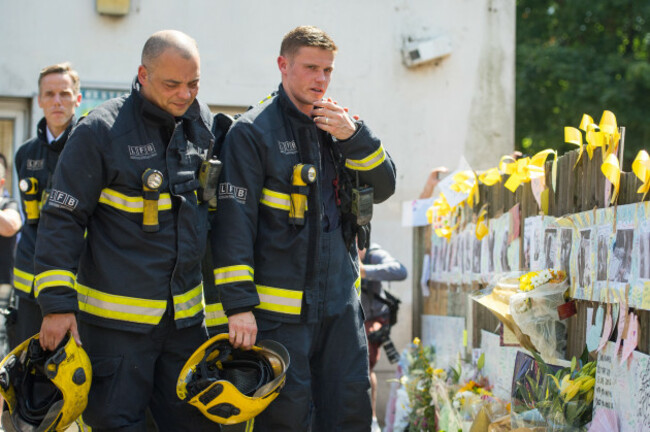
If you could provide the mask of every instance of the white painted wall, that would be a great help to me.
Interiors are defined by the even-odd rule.
[[[33,98],[37,92],[36,81],[40,67],[69,59],[80,73],[83,86],[105,86],[129,88],[139,62],[142,44],[151,33],[168,27],[185,31],[197,40],[202,56],[201,100],[214,105],[249,106],[275,89],[280,81],[276,61],[282,36],[296,25],[311,24],[326,29],[340,47],[329,95],[363,118],[383,140],[398,167],[398,187],[395,196],[375,209],[372,237],[411,269],[412,230],[401,226],[401,202],[417,197],[430,168],[440,165],[455,167],[462,153],[476,170],[496,166],[500,155],[511,152],[514,141],[514,100],[515,2],[511,0],[331,0],[327,1],[265,0],[131,0],[131,12],[120,18],[97,15],[93,0],[0,0],[0,97]],[[452,40],[453,54],[439,62],[410,69],[402,65],[400,49],[405,39],[439,36],[444,34]],[[400,322],[393,336],[399,350],[411,340],[411,277],[408,281],[391,285],[403,300]],[[384,376],[393,374],[385,359],[378,365]],[[33,103],[32,129],[42,114]]]

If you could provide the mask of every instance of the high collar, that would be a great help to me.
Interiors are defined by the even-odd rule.
[[[285,113],[286,113],[293,119],[302,123],[308,123],[314,125],[313,119],[309,116],[300,111],[291,100],[281,84],[280,84],[278,89],[278,93],[279,103]]]
[[[200,108],[196,98],[186,112],[181,117],[175,117],[146,99],[141,92],[141,86],[136,75],[132,84],[132,93],[135,97],[136,103],[145,121],[155,126],[160,126],[174,128],[176,123],[181,120],[194,120],[200,117]]]
[[[37,135],[40,140],[47,146],[56,152],[60,152],[63,148],[75,123],[76,123],[76,118],[73,116],[68,126],[58,139],[55,140],[48,144],[47,131],[47,124],[45,116],[39,122],[37,128]]]

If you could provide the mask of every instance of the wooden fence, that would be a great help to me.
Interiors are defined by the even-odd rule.
[[[608,207],[605,195],[606,179],[601,171],[603,157],[601,149],[597,147],[591,160],[585,151],[576,166],[578,151],[572,151],[558,158],[557,164],[556,187],[553,191],[551,176],[552,160],[546,162],[546,184],[549,188],[548,215],[558,217]],[[470,342],[474,348],[480,346],[480,330],[495,331],[499,322],[487,308],[467,298],[470,293],[483,287],[482,283],[461,284],[429,282],[429,296],[423,296],[419,278],[415,276],[413,287],[413,333],[419,336],[421,323],[420,314],[428,314],[465,317]],[[524,183],[513,193],[504,187],[505,179],[493,186],[479,185],[480,202],[471,209],[475,220],[482,206],[487,203],[487,218],[495,218],[510,210],[515,204],[520,204],[520,233],[518,241],[524,242],[524,218],[541,214],[533,195],[530,183]],[[578,313],[568,319],[566,357],[579,356],[585,346],[587,309],[596,307],[598,302],[575,299]],[[422,257],[431,250],[431,226],[414,229],[413,275],[422,274]],[[621,176],[620,189],[617,205],[630,204],[641,201],[643,195],[636,192],[641,183],[634,174],[622,172]],[[631,309],[639,317],[640,331],[638,350],[644,353],[650,353],[650,310]],[[524,263],[523,256],[524,248],[520,246],[520,263]]]

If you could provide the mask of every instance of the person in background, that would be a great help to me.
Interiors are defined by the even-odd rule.
[[[18,150],[15,157],[15,167],[19,182],[23,215],[25,223],[17,246],[13,280],[16,321],[12,329],[11,348],[14,348],[28,338],[39,332],[42,320],[41,312],[36,301],[36,294],[34,290],[34,259],[38,228],[40,224],[40,209],[50,192],[52,179],[59,158],[75,122],[75,110],[81,102],[80,81],[78,73],[66,62],[45,67],[40,73],[38,81],[38,104],[45,116],[38,123],[37,136],[24,143]]]
[[[8,313],[9,302],[11,294],[11,282],[17,233],[22,226],[22,222],[17,201],[10,197],[9,192],[5,189],[7,166],[7,161],[4,155],[0,153],[0,311],[0,356],[4,357],[8,353],[7,326],[6,318]]]
[[[441,166],[436,168],[432,169],[428,176],[424,186],[420,194],[419,199],[431,198],[433,194],[435,187],[439,183],[441,174],[444,174],[448,172],[448,168]]]
[[[372,340],[372,333],[386,331],[386,339],[390,328],[384,328],[389,325],[389,317],[390,313],[383,287],[383,281],[400,281],[407,278],[407,270],[403,265],[377,244],[372,243],[368,249],[359,249],[359,266],[362,279],[362,289],[361,298],[365,319],[364,325],[366,333],[369,337],[368,344],[372,410],[373,415],[371,432],[380,432],[376,414],[377,379],[374,368],[380,356],[381,342]]]

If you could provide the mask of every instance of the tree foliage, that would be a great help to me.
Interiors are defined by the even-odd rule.
[[[545,148],[554,148],[562,152],[576,147],[564,143],[564,126],[578,126],[583,113],[589,113],[597,123],[604,109],[610,110],[616,115],[619,126],[626,126],[625,147],[625,166],[627,170],[639,149],[650,149],[650,2],[633,0],[517,0],[516,148],[530,155]]]

